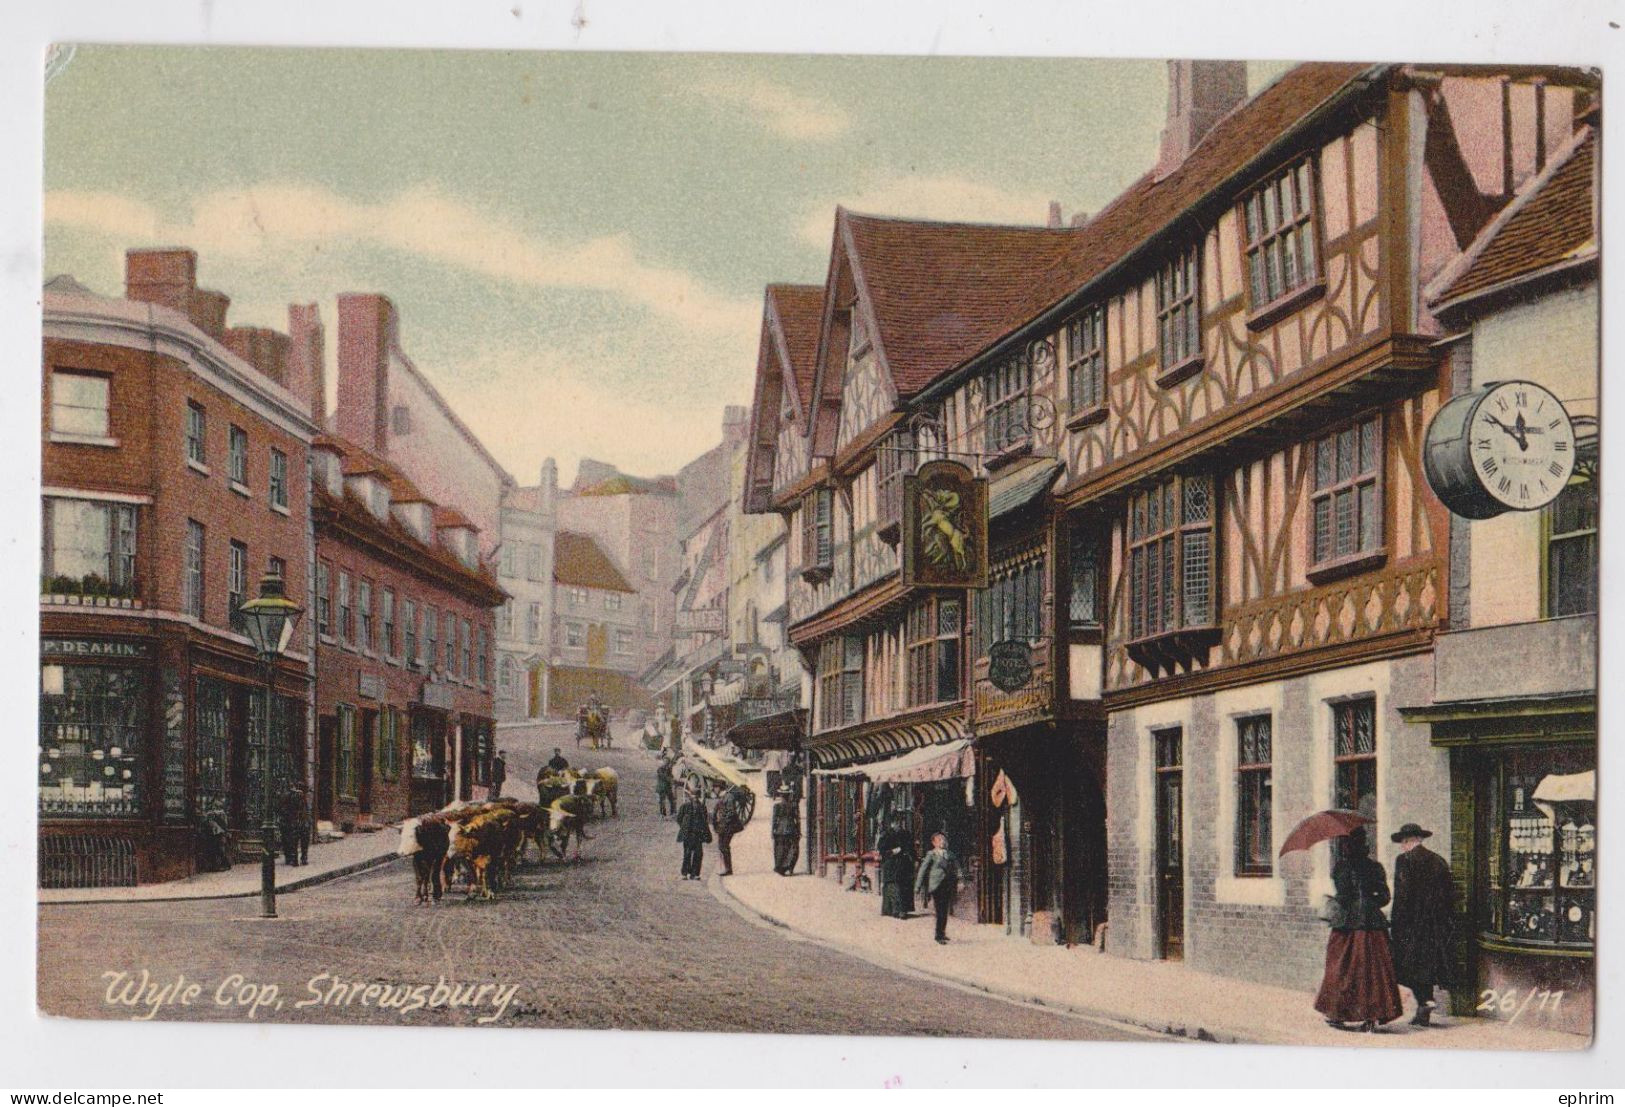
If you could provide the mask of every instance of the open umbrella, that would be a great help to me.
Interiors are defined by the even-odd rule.
[[[1342,809],[1330,809],[1309,816],[1300,822],[1288,835],[1279,852],[1281,856],[1294,851],[1305,850],[1322,841],[1346,835],[1355,828],[1371,823],[1372,819],[1356,812]]]

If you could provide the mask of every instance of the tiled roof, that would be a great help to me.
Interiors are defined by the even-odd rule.
[[[474,530],[479,530],[466,515],[457,509],[437,504],[433,509],[433,523],[435,527],[459,527]]]
[[[555,538],[554,579],[557,583],[634,594],[636,590],[630,585],[611,559],[591,536],[577,532],[558,531]]]
[[[766,292],[772,300],[780,322],[789,356],[801,411],[805,412],[811,403],[816,371],[816,356],[824,297],[824,287],[820,285],[770,284]]]
[[[1492,222],[1466,252],[1465,265],[1431,300],[1446,304],[1572,259],[1595,248],[1597,238],[1594,211],[1595,132],[1588,128],[1565,159],[1531,182],[1531,187],[1513,200],[1501,217]]]
[[[908,397],[1033,314],[1033,281],[1067,254],[1079,232],[1070,229],[947,223],[868,216],[842,211],[841,222],[850,235],[855,259],[879,332],[878,339],[900,397]]]
[[[340,471],[346,477],[368,475],[378,478],[388,486],[392,501],[399,503],[420,502],[432,502],[398,469],[382,458],[346,439],[330,433],[317,434],[313,442],[313,447],[329,449],[340,456]]]
[[[335,497],[318,485],[312,489],[312,503],[315,508],[328,510],[357,529],[372,532],[384,540],[384,545],[413,550],[438,565],[441,571],[468,584],[476,585],[488,594],[503,595],[495,579],[485,566],[469,567],[438,543],[425,543],[392,515],[387,521],[377,518],[364,506],[349,496]],[[317,532],[319,540],[323,532],[322,514],[317,510]]]
[[[1370,67],[1363,63],[1314,63],[1298,65],[1219,121],[1180,166],[1159,182],[1150,170],[1080,228],[1055,229],[924,223],[850,216],[863,273],[880,314],[883,343],[900,393],[909,396],[981,353],[1099,277],[1174,226],[1181,217]]]

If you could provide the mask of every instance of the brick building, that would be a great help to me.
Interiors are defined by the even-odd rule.
[[[310,557],[308,451],[315,428],[308,405],[310,360],[277,331],[227,327],[228,297],[196,286],[197,255],[187,249],[130,250],[123,299],[94,296],[68,278],[57,278],[45,289],[42,394],[41,702],[39,784],[41,882],[63,886],[161,881],[192,874],[200,814],[221,811],[238,851],[257,852],[266,711],[264,677],[249,639],[239,631],[236,612],[269,570],[281,574],[292,597],[307,596]],[[306,708],[312,679],[310,625],[305,623],[276,667],[270,762],[277,788],[308,779],[311,747]]]
[[[312,621],[317,634],[316,817],[346,827],[380,825],[442,806],[451,799],[483,798],[493,755],[494,609],[507,598],[480,560],[477,531],[462,513],[433,503],[396,469],[369,451],[326,434],[314,442],[312,509],[316,548]]]

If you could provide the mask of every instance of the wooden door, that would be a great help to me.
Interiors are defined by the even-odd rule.
[[[1156,750],[1156,776],[1157,908],[1161,957],[1171,960],[1182,960],[1184,931],[1184,873],[1182,729],[1172,729],[1154,732],[1153,739]]]

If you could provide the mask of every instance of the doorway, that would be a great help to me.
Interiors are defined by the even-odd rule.
[[[1156,846],[1158,927],[1161,957],[1168,960],[1183,960],[1184,920],[1182,727],[1153,731],[1152,738],[1156,759]]]
[[[361,737],[359,757],[358,814],[364,819],[370,816],[372,808],[376,738],[377,733],[378,711],[365,709],[361,714]]]
[[[334,757],[337,720],[334,715],[320,716],[318,723],[318,769],[316,781],[316,818],[320,821],[332,822],[334,813],[333,795],[334,791]]]

